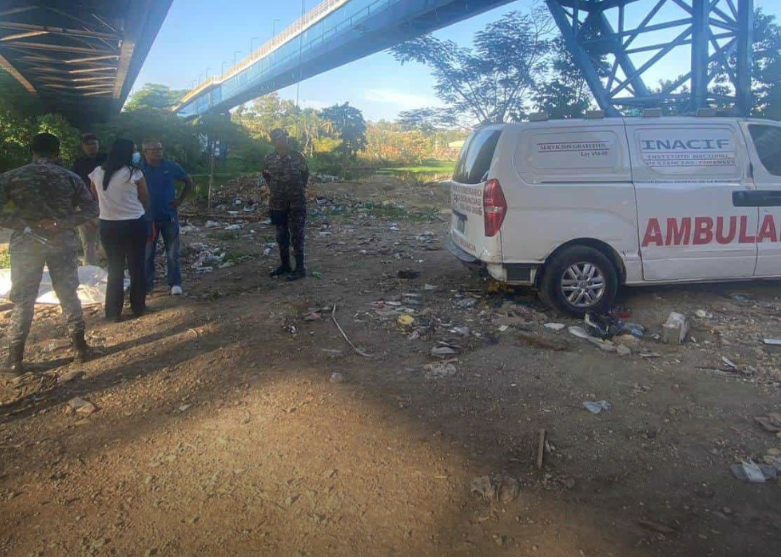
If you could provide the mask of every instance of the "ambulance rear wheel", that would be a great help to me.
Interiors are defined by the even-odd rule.
[[[588,246],[571,246],[553,256],[544,269],[541,285],[542,298],[564,312],[576,316],[582,316],[588,312],[606,312],[612,307],[618,288],[618,274],[611,260],[601,252]]]

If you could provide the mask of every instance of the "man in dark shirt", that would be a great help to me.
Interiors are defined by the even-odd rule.
[[[32,163],[0,175],[0,226],[13,230],[10,242],[10,257],[12,285],[10,298],[14,305],[7,334],[9,349],[8,362],[0,374],[11,379],[22,374],[24,350],[33,319],[35,305],[43,272],[46,265],[69,328],[77,362],[84,362],[89,355],[85,337],[85,322],[77,292],[79,285],[76,256],[78,244],[74,228],[98,217],[98,205],[89,190],[76,174],[56,164],[60,148],[59,138],[47,133],[35,135],[31,144]]]
[[[89,174],[96,168],[105,162],[107,158],[106,154],[99,151],[99,140],[93,133],[86,133],[82,135],[82,148],[84,155],[75,161],[73,167],[73,172],[80,176],[89,190],[90,181]],[[84,254],[84,261],[86,265],[97,265],[98,261],[98,247],[99,241],[97,221],[87,222],[78,228]]]

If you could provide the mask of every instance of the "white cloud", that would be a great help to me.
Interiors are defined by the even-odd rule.
[[[333,105],[335,103],[328,103],[324,101],[314,100],[301,100],[300,105],[304,108],[312,108],[316,110],[321,110],[325,108]]]
[[[419,95],[386,88],[380,89],[369,89],[364,92],[364,100],[368,101],[393,105],[397,107],[401,110],[405,110],[435,106],[440,106],[440,102],[436,98],[425,95]]]

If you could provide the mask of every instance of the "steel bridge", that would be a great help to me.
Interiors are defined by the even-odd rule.
[[[31,94],[39,97],[49,111],[62,113],[77,125],[86,125],[93,121],[105,119],[122,108],[156,35],[166,16],[172,0],[1,0],[0,5],[0,67],[7,71]]]
[[[751,105],[751,59],[753,16],[753,0],[544,0],[567,46],[583,73],[600,107],[610,116],[634,108],[656,107],[673,102],[689,111],[712,106],[731,106],[736,114],[745,114]],[[505,4],[513,0],[326,0],[221,75],[209,78],[186,95],[175,109],[184,118],[196,117],[209,112],[223,112],[240,104],[358,59]],[[687,69],[661,85],[649,82],[672,60]]]

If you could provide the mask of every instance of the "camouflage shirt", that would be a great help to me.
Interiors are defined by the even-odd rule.
[[[0,174],[0,227],[21,231],[26,227],[35,228],[40,221],[55,221],[60,229],[67,231],[98,217],[98,206],[87,187],[78,175],[56,164],[43,159],[39,159],[28,165]]]
[[[304,155],[298,151],[290,150],[286,156],[275,152],[268,155],[265,159],[265,168],[270,173],[271,177],[269,186],[272,198],[289,195],[303,193],[308,181],[309,172]]]

